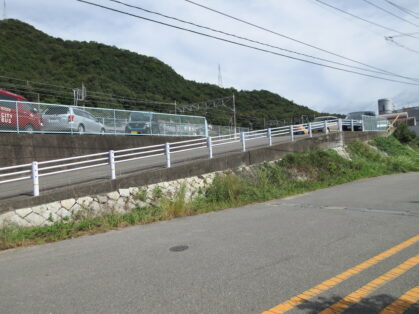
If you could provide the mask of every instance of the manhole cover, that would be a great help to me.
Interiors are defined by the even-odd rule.
[[[187,250],[189,247],[186,245],[177,245],[179,246],[174,246],[169,249],[170,251],[175,252],[179,252]]]

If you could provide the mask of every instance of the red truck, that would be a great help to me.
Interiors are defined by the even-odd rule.
[[[35,106],[29,103],[24,103],[28,101],[28,100],[22,96],[5,91],[0,89],[0,130],[4,130],[21,131],[30,133],[41,130],[42,126],[42,117]]]

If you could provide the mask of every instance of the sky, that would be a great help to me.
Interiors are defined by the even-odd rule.
[[[382,98],[392,98],[397,108],[419,104],[419,86],[390,82],[343,72],[235,45],[110,11],[73,0],[6,0],[6,18],[14,18],[28,23],[47,34],[69,40],[94,41],[114,46],[157,58],[170,66],[186,79],[218,85],[218,65],[220,65],[224,87],[233,87],[240,90],[269,90],[297,103],[324,112],[344,113],[361,110],[377,110],[377,99]],[[320,0],[366,19],[403,33],[417,33],[417,39],[406,36],[395,37],[396,42],[412,50],[405,49],[385,40],[385,36],[390,36],[398,33],[377,27],[341,13],[313,0],[193,0],[199,3],[288,36],[372,66],[401,75],[419,79],[419,0],[390,0],[417,13],[417,18],[393,6],[386,0],[367,0],[400,17],[400,19],[375,7],[363,0]],[[273,34],[249,26],[214,13],[182,0],[120,0],[120,1],[278,47],[355,66],[361,66]],[[197,28],[121,5],[107,0],[87,0],[92,2],[150,18],[295,57],[307,58]]]

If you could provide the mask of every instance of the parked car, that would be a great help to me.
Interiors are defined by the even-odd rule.
[[[335,132],[339,131],[339,127],[337,121],[339,118],[335,116],[319,116],[321,117],[316,117],[313,122],[319,122],[330,121],[330,123],[328,123],[327,130],[329,132]],[[325,132],[325,130],[322,126],[322,128],[317,128],[312,131],[314,132]],[[336,121],[331,121],[334,120]]]
[[[86,133],[101,134],[105,134],[105,127],[98,119],[88,112],[77,107],[65,106],[50,106],[43,112],[44,130],[46,131],[72,133],[76,133],[81,134]]]
[[[362,126],[360,121],[362,120],[362,116],[376,116],[375,112],[371,111],[360,111],[358,112],[352,112],[347,115],[345,119],[348,120],[357,120],[355,121],[354,122],[354,130],[356,131],[360,131],[362,130]],[[343,125],[343,130],[346,131],[350,131],[351,129],[351,125]]]
[[[154,123],[152,122],[152,118],[150,113],[142,112],[131,112],[129,118],[128,122],[125,128],[125,133],[128,134],[159,134],[158,125],[158,123]]]
[[[28,100],[22,96],[2,90],[0,90],[0,129],[3,130],[22,131],[30,133],[41,130],[43,123],[41,115],[38,113],[38,109],[32,104],[26,103]]]
[[[302,125],[294,125],[294,129],[293,127],[294,133],[296,135],[305,135],[309,133],[307,129]]]

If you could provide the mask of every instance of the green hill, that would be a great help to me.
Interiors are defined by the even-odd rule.
[[[15,20],[0,21],[0,87],[22,94],[31,100],[39,99],[43,102],[58,102],[66,104],[72,104],[72,91],[58,86],[80,87],[83,81],[88,90],[87,106],[93,106],[173,112],[173,107],[134,102],[133,100],[123,100],[100,94],[96,94],[91,91],[139,99],[183,103],[192,103],[210,99],[236,95],[236,101],[238,125],[258,127],[263,127],[264,120],[288,119],[301,115],[314,115],[318,113],[304,106],[298,105],[278,95],[265,90],[255,91],[247,91],[221,88],[213,84],[201,83],[185,79],[167,65],[155,58],[145,56],[126,50],[94,42],[65,41],[48,35],[25,23]],[[231,114],[226,108],[219,108],[208,111],[206,115],[211,123],[228,125]],[[8,79],[3,76],[24,79],[21,81]],[[202,110],[188,114],[204,115]],[[57,86],[46,85],[32,82],[50,83]]]

